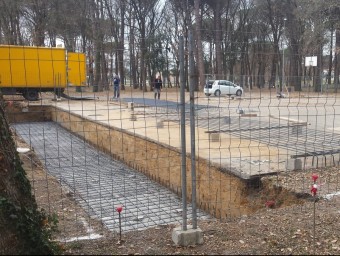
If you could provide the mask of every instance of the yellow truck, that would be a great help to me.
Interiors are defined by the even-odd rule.
[[[65,48],[45,47],[24,46],[12,45],[0,45],[0,90],[3,95],[11,95],[20,94],[26,99],[30,101],[38,100],[40,92],[64,92],[65,88],[70,86],[79,87],[86,86],[86,57],[84,53],[67,52]]]

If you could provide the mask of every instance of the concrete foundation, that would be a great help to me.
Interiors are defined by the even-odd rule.
[[[134,109],[134,102],[128,102],[128,108],[132,110]]]
[[[163,121],[158,121],[157,124],[157,128],[164,128],[164,124]]]
[[[290,130],[290,134],[294,135],[298,135],[302,134],[302,126],[300,125],[296,125],[298,126],[292,126]]]
[[[244,114],[245,113],[244,110],[240,109],[238,109],[237,108],[236,113],[240,114]]]
[[[213,142],[220,142],[220,134],[218,133],[210,133],[209,136],[210,141]]]
[[[172,232],[172,239],[175,244],[181,246],[187,246],[201,244],[203,243],[203,233],[201,229],[200,228],[194,229],[193,229],[191,225],[187,225],[187,230],[183,231],[181,227],[174,228]]]
[[[230,124],[231,120],[230,116],[225,116],[224,119],[224,123],[226,124]]]
[[[137,121],[137,116],[136,115],[132,113],[130,116],[130,121]]]
[[[23,113],[20,108],[13,107],[9,116],[10,121],[16,123],[38,121],[53,121],[86,141],[101,151],[108,154],[114,159],[118,160],[138,171],[144,174],[149,178],[168,188],[178,195],[182,195],[181,186],[181,162],[182,158],[180,150],[173,146],[150,139],[136,133],[130,118],[133,113],[132,119],[139,121],[136,114],[131,111],[122,111],[126,119],[118,120],[116,127],[114,118],[111,125],[102,121],[100,122],[70,111],[67,104],[67,109],[65,110],[59,107],[43,106],[29,106],[28,112]],[[216,218],[226,218],[243,215],[248,215],[253,211],[252,205],[246,203],[247,200],[248,182],[243,179],[249,179],[249,176],[245,175],[241,178],[231,172],[227,171],[219,164],[213,164],[202,157],[196,158],[197,186],[197,207],[205,211]],[[160,137],[171,131],[162,132],[169,126],[164,125],[164,129],[158,129],[154,127],[149,128],[148,132],[151,133],[152,128]],[[221,138],[219,133],[211,133],[213,140],[220,141]],[[190,178],[191,170],[188,166],[186,170],[189,184],[191,182]],[[191,199],[191,187],[187,186],[187,193],[188,199]],[[189,167],[191,159],[190,154],[187,154],[187,161]],[[125,125],[133,128],[121,129],[123,121]]]
[[[248,114],[244,113],[240,115],[242,116],[240,117],[257,117],[257,114],[255,113]]]
[[[286,162],[286,169],[291,171],[296,170],[301,170],[302,168],[302,163],[301,159],[288,159]]]
[[[322,168],[328,166],[340,166],[340,158],[339,154],[334,154],[336,155],[329,155],[325,156],[321,155],[317,156],[312,156],[304,158],[303,159],[303,166],[306,168]]]

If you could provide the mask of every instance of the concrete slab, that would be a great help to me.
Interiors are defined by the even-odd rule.
[[[199,101],[205,101],[207,105],[195,105],[195,122],[197,146],[195,151],[199,156],[232,172],[239,177],[249,179],[255,176],[272,174],[286,169],[286,161],[292,155],[315,150],[315,143],[319,147],[321,141],[328,140],[322,143],[324,151],[339,149],[340,134],[334,134],[334,130],[320,133],[314,128],[320,123],[310,126],[313,120],[309,119],[308,123],[304,120],[308,113],[304,113],[300,108],[294,116],[290,110],[291,105],[295,104],[294,100],[279,102],[279,108],[276,101],[252,98],[252,103],[246,100],[239,104],[229,101],[227,106],[223,105],[220,98],[204,98]],[[178,103],[174,101],[154,101],[154,99],[140,98],[122,98],[121,101],[108,104],[104,101],[88,101],[80,106],[78,102],[67,101],[63,102],[54,102],[55,106],[112,127],[117,127],[124,130],[176,148],[181,148],[180,129],[180,111]],[[191,152],[190,146],[189,111],[186,110],[186,138],[187,152]],[[126,107],[133,101],[135,107],[140,108],[137,120],[130,118],[131,110]],[[220,133],[220,140],[213,143],[207,135],[207,131]],[[246,112],[258,112],[257,116],[241,116],[238,110],[246,110]],[[156,124],[160,118],[167,121],[167,125],[162,128]],[[254,160],[259,160],[261,164],[254,164]],[[95,113],[97,116],[88,116],[89,113]],[[315,109],[315,102],[309,101]],[[254,105],[258,108],[250,108]],[[274,102],[275,106],[269,105]],[[271,113],[281,113],[275,115]]]

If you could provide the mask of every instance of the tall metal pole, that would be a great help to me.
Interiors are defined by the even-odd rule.
[[[187,202],[186,197],[187,199],[186,174],[186,146],[185,123],[185,87],[184,64],[184,40],[183,36],[179,36],[179,49],[180,71],[180,95],[181,117],[181,150],[182,148],[181,155],[181,178],[182,200],[182,217],[183,221],[182,226],[182,230],[185,231],[187,230]]]
[[[320,59],[319,63],[320,65],[319,69],[320,83],[320,89],[322,95],[323,93],[323,68],[322,70],[323,66],[322,62],[323,56],[322,57],[323,53],[323,47],[321,43],[320,45],[320,55],[319,59]]]
[[[193,40],[192,31],[190,31],[189,34],[189,61],[190,83],[190,123],[191,145],[191,167],[192,189],[192,225],[193,229],[197,229],[197,224],[196,201],[196,169],[195,146],[195,116],[194,93],[194,63]]]
[[[284,36],[285,26],[286,18],[284,18],[283,30],[282,37],[282,48],[283,54],[282,69],[282,87],[285,85],[285,78],[284,69],[285,63],[285,59],[284,42],[283,44]],[[283,88],[282,89],[281,87],[281,92],[279,93],[282,93]]]

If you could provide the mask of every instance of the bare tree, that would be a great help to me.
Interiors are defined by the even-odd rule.
[[[240,2],[240,6],[239,19],[241,25],[239,29],[240,39],[240,80],[239,82],[242,87],[247,86],[248,86],[248,77],[249,75],[247,71],[248,71],[249,65],[249,41],[250,41],[252,24],[251,19],[252,19],[250,10],[253,6],[253,1],[243,0],[241,1]]]
[[[288,1],[288,6],[284,9],[287,11],[286,14],[287,20],[285,24],[286,30],[286,37],[288,38],[290,54],[290,66],[288,74],[288,81],[290,86],[293,86],[295,91],[301,91],[301,85],[303,73],[303,69],[302,65],[303,59],[302,55],[303,39],[302,35],[304,34],[304,28],[303,21],[298,17],[294,11],[298,8],[297,1],[293,0]]]
[[[283,1],[274,0],[263,0],[258,2],[257,9],[259,13],[259,19],[263,20],[263,24],[268,24],[272,37],[272,41],[269,36],[269,38],[273,50],[272,59],[271,57],[270,76],[268,85],[270,89],[270,87],[276,84],[277,78],[277,74],[280,73],[282,78],[283,77],[282,73],[283,67],[280,50],[280,41],[282,41],[282,35],[285,29],[285,21],[284,10],[285,6]],[[280,87],[279,91],[282,91],[282,84],[283,82],[281,78],[280,84],[279,88]],[[279,69],[279,63],[281,64]]]
[[[45,46],[45,33],[47,29],[48,17],[48,12],[50,8],[50,1],[40,0],[26,0],[28,1],[24,1],[24,4],[25,16],[27,20],[31,30],[32,43],[36,46]]]
[[[179,87],[179,62],[178,35],[182,35],[183,31],[181,27],[183,27],[183,23],[182,14],[180,10],[182,10],[181,6],[182,2],[172,0],[168,2],[165,13],[166,18],[164,23],[164,27],[166,27],[166,31],[168,36],[169,48],[171,50],[173,61],[173,68],[171,72],[175,79],[175,87]]]
[[[130,29],[129,30],[129,48],[130,68],[130,76],[132,81],[132,85],[134,89],[135,89],[139,88],[138,83],[138,75],[137,77],[138,71],[138,64],[137,57],[138,53],[136,51],[136,47],[135,40],[136,42],[135,36],[135,32],[136,30],[134,25],[135,23],[135,17],[134,12],[131,6],[128,6],[130,15],[128,15],[128,25]]]
[[[147,91],[146,82],[147,67],[146,58],[148,51],[148,42],[147,40],[149,37],[154,38],[155,29],[160,21],[160,19],[156,17],[159,0],[130,0],[129,3],[131,6],[136,19],[138,31],[140,35],[139,45],[140,53],[140,79],[139,88],[142,90]]]
[[[223,77],[222,55],[222,10],[223,12],[221,0],[215,0],[210,3],[213,5],[214,18],[214,22],[215,40],[214,39],[215,45],[216,66],[216,78],[219,79],[223,79]],[[226,1],[229,2],[229,1],[230,0]]]
[[[119,68],[119,72],[121,77],[121,89],[124,90],[125,90],[125,85],[124,80],[125,82],[125,76],[124,57],[124,51],[125,29],[125,19],[124,15],[126,11],[126,1],[124,0],[120,0],[120,37],[118,42],[119,46],[118,55]]]
[[[103,91],[103,87],[105,84],[105,79],[107,85],[107,72],[105,63],[104,46],[104,34],[102,29],[103,13],[103,4],[102,0],[92,0],[91,5],[91,12],[93,37],[94,47],[94,62],[95,66],[94,75],[94,85],[97,87],[94,87],[94,91],[98,90],[99,91]]]
[[[23,15],[22,10],[22,1],[4,0],[0,2],[0,19],[1,35],[0,39],[1,39],[0,43],[10,44],[11,45],[22,44],[24,43],[20,29],[20,19]]]
[[[194,9],[196,21],[195,23],[196,25],[196,33],[197,55],[198,71],[199,75],[199,79],[198,88],[202,88],[202,91],[205,84],[205,73],[203,59],[203,54],[202,39],[201,30],[202,16],[200,13],[200,7],[201,1],[199,0],[195,0],[194,5]]]
[[[315,72],[315,91],[321,90],[324,46],[330,42],[328,36],[333,33],[337,34],[340,27],[339,16],[340,3],[336,0],[189,0],[127,0],[1,0],[0,5],[0,42],[8,44],[33,45],[42,46],[46,44],[54,47],[58,38],[64,41],[66,49],[71,51],[80,50],[87,53],[89,61],[88,71],[90,76],[94,75],[94,84],[99,91],[107,86],[108,63],[110,55],[114,72],[120,74],[124,90],[126,80],[125,76],[129,76],[134,88],[138,88],[147,91],[146,80],[152,80],[155,73],[160,72],[170,81],[170,74],[173,74],[178,85],[178,34],[184,35],[186,50],[188,46],[188,30],[193,29],[195,37],[195,75],[198,79],[197,89],[202,88],[205,81],[205,74],[210,72],[210,77],[223,78],[238,81],[243,85],[252,87],[256,79],[256,85],[262,88],[266,82],[271,86],[280,78],[282,87],[282,69],[286,72],[285,80],[297,90],[301,90],[301,80],[303,76],[303,59],[309,54],[317,55],[319,62]],[[329,50],[328,72],[330,78],[333,68],[335,73],[335,84],[339,84],[338,50],[334,56]],[[188,56],[185,55],[185,76],[188,80]],[[339,36],[335,36],[335,46],[339,48]],[[285,67],[283,67],[283,52],[285,56]],[[161,23],[165,17],[167,23]],[[161,9],[167,7],[166,13]]]
[[[114,39],[114,41],[110,43],[108,41],[109,49],[108,50],[111,56],[111,65],[110,76],[113,73],[119,74],[122,82],[121,85],[121,90],[125,90],[124,79],[125,81],[124,58],[124,48],[125,18],[124,16],[126,8],[126,2],[121,0],[115,2],[115,3],[110,0],[104,0],[105,7],[107,12],[108,19],[109,19],[110,37]],[[115,67],[113,67],[113,54],[115,57]]]
[[[313,78],[313,86],[315,92],[320,92],[322,89],[322,83],[323,61],[323,48],[326,42],[324,37],[325,29],[326,31],[327,22],[324,22],[326,18],[324,14],[324,10],[329,8],[328,4],[333,1],[326,1],[326,4],[322,2],[315,0],[310,1],[306,2],[306,0],[299,0],[298,3],[299,8],[297,8],[297,17],[304,21],[303,26],[306,27],[305,32],[303,35],[304,44],[303,46],[305,54],[309,54],[306,56],[317,56],[317,66],[312,68]],[[300,7],[306,5],[306,8],[302,8]]]

